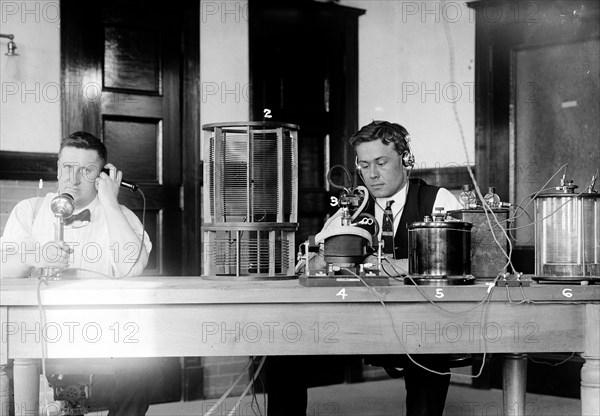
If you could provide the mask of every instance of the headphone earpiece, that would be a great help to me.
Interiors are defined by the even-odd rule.
[[[408,168],[410,167],[411,169],[414,165],[415,161],[414,155],[408,150],[403,153],[402,160],[403,165]]]
[[[405,150],[402,156],[402,162],[405,167],[409,168],[413,168],[415,163],[415,158],[413,154],[412,153],[410,146],[410,135],[406,134],[404,138],[407,150]]]

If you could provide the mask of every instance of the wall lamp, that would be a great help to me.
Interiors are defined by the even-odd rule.
[[[9,39],[7,46],[8,49],[6,54],[4,55],[11,56],[18,56],[18,55],[15,50],[17,49],[16,43],[13,40],[15,35],[11,34],[0,34],[0,37],[7,38]]]

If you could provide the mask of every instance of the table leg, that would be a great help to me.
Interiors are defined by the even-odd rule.
[[[0,325],[1,331],[0,336],[2,340],[0,343],[0,416],[8,416],[11,403],[9,385],[9,378],[5,368],[9,365],[8,354],[8,334],[9,330],[8,319],[8,309],[5,305],[0,308]]]
[[[600,305],[596,304],[587,304],[586,309],[584,352],[582,356],[585,360],[581,372],[581,396],[582,416],[600,415]]]
[[[38,364],[38,360],[24,359],[15,359],[13,368],[14,376],[14,392],[15,416],[37,416],[39,409],[39,390],[40,372]]]
[[[527,354],[519,353],[514,354],[506,354],[504,358],[503,369],[503,404],[505,416],[525,416],[526,398],[527,366]]]
[[[8,374],[5,369],[7,365],[0,365],[0,416],[9,416],[10,401],[9,380]]]

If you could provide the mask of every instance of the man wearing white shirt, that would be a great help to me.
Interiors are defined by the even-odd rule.
[[[7,222],[2,238],[2,277],[25,277],[38,274],[42,268],[49,267],[60,270],[70,267],[98,273],[110,277],[135,276],[141,274],[147,263],[152,245],[146,233],[144,237],[144,246],[139,254],[142,237],[142,225],[136,216],[127,208],[119,204],[117,199],[122,173],[113,165],[106,162],[107,155],[105,145],[98,139],[87,132],[77,132],[65,139],[61,145],[57,164],[58,194],[67,193],[73,197],[75,206],[74,215],[86,210],[90,211],[90,218],[86,221],[76,221],[64,227],[64,242],[54,241],[54,217],[49,204],[57,194],[51,193],[44,198],[33,198],[22,201],[15,206]],[[101,173],[103,168],[108,169],[111,174]]]
[[[152,245],[139,220],[131,210],[119,204],[117,200],[122,174],[115,166],[107,162],[107,151],[105,145],[97,138],[88,132],[75,132],[62,141],[57,162],[58,193],[51,193],[42,198],[32,198],[19,202],[11,212],[1,240],[2,278],[16,278],[39,277],[44,269],[52,271],[50,277],[67,273],[92,278],[118,278],[141,275],[146,265]],[[156,360],[125,359],[104,360],[104,365],[113,368],[115,376],[108,403],[110,416],[143,416],[148,409],[152,395],[153,386],[157,384],[160,370],[156,365]],[[85,216],[64,226],[64,241],[55,241],[54,218],[50,205],[55,196],[65,193],[73,197],[75,209],[72,217],[66,218],[65,223],[81,213]],[[101,170],[108,169],[109,175]]]
[[[391,276],[399,276],[408,273],[408,237],[407,224],[417,221],[423,221],[425,215],[431,215],[435,207],[442,207],[447,211],[461,208],[459,201],[446,189],[428,185],[420,179],[409,179],[409,173],[415,161],[408,144],[409,138],[407,130],[398,124],[385,121],[374,121],[357,131],[349,140],[356,153],[356,165],[370,195],[368,203],[362,212],[374,215],[379,225],[379,240],[384,232],[392,234],[393,239],[384,244],[383,250],[391,252],[385,256],[382,273]],[[267,376],[269,399],[268,416],[289,415],[299,416],[306,414],[307,388],[310,384],[310,371],[327,361],[332,361],[331,357],[304,357],[270,357]],[[365,363],[391,368],[403,367],[407,392],[406,416],[442,416],[450,379],[450,375],[438,375],[415,364],[404,355],[374,355],[365,357]],[[449,357],[445,355],[413,355],[415,360],[424,367],[439,373],[449,373]],[[389,201],[393,201],[390,208],[393,226],[392,230],[384,231],[384,213]],[[311,268],[321,268],[325,266],[323,257],[319,255],[311,259]],[[327,222],[322,233],[330,226],[335,227],[337,223],[334,219]],[[364,260],[375,264],[376,260],[373,255]]]
[[[423,221],[425,215],[430,215],[436,207],[442,208],[446,211],[461,209],[459,201],[446,189],[429,185],[419,179],[409,179],[409,172],[415,162],[408,143],[410,139],[407,129],[397,124],[384,121],[374,121],[362,128],[350,138],[350,144],[354,146],[356,154],[356,164],[360,174],[371,196],[369,204],[364,211],[375,215],[379,228],[379,237],[381,237],[384,211],[388,201],[393,201],[391,207],[393,219],[394,245],[394,255],[386,257],[383,269],[384,274],[399,276],[408,272],[408,243],[407,224],[418,221]],[[374,257],[366,260],[375,262]]]

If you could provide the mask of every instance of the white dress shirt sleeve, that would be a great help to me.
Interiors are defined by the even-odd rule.
[[[453,210],[458,210],[462,209],[462,206],[458,200],[451,192],[444,188],[440,188],[436,196],[433,208],[435,212],[435,207],[443,207],[445,212]]]

